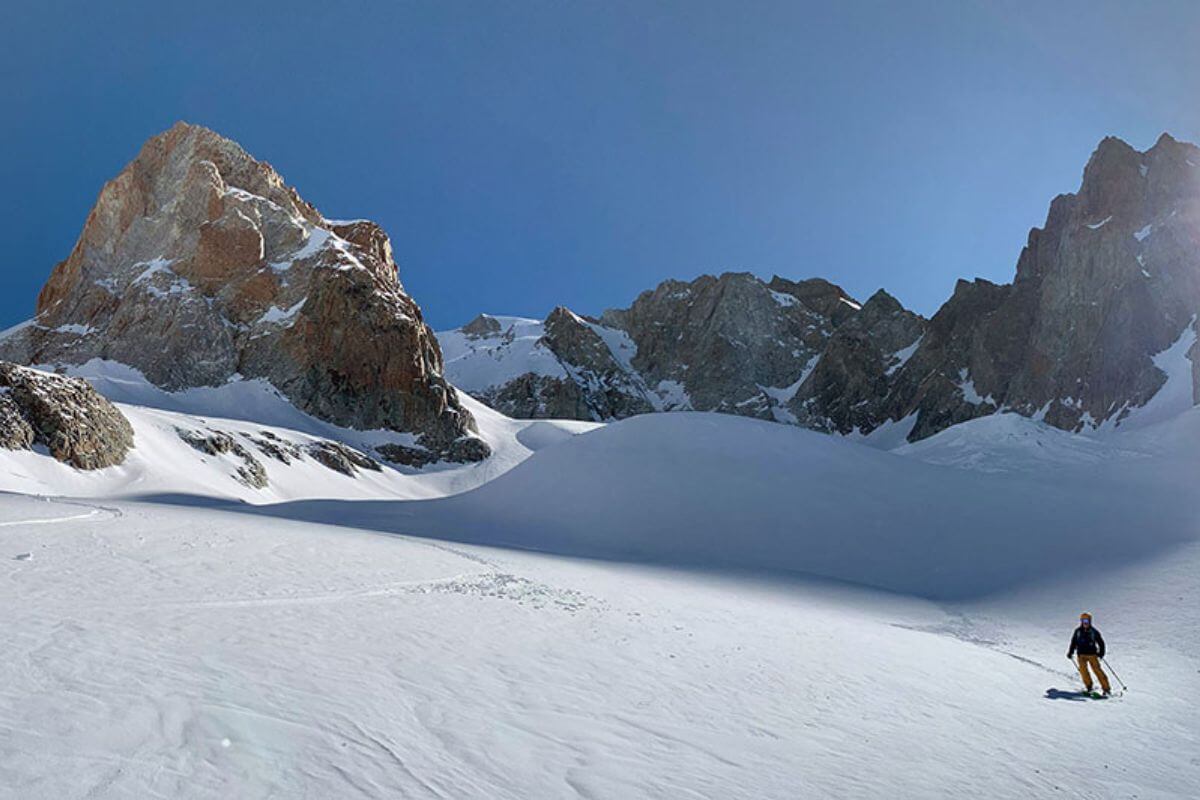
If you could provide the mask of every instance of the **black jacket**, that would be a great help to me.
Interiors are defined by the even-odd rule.
[[[1081,655],[1094,655],[1103,658],[1106,652],[1104,640],[1100,633],[1095,627],[1090,626],[1086,627],[1080,626],[1074,631],[1071,641],[1068,657],[1073,657],[1077,652]]]

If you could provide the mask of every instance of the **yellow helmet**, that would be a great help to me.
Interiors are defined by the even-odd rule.
[[[1092,615],[1088,612],[1082,612],[1080,615],[1080,620],[1086,620],[1090,622],[1092,621]]]

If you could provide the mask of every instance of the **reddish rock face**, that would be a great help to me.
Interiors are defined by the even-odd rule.
[[[235,143],[201,127],[181,123],[146,142],[138,156],[103,189],[70,256],[56,266],[38,299],[36,324],[0,344],[0,354],[30,363],[81,363],[97,357],[119,361],[141,370],[151,382],[169,390],[222,383],[234,375],[267,378],[301,409],[340,425],[416,433],[419,442],[437,454],[473,432],[475,423],[441,375],[441,354],[415,302],[403,292],[387,235],[372,222],[331,223],[305,201],[267,164],[253,159]],[[457,446],[455,452],[479,453],[481,448]]]
[[[196,252],[191,264],[190,275],[206,294],[213,294],[223,286],[243,276],[248,278],[255,275],[263,260],[264,244],[262,233],[256,223],[234,206],[230,206],[229,210],[219,218],[204,223],[200,226]]]

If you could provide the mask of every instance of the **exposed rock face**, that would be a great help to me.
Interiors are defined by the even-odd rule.
[[[997,342],[981,329],[980,321],[995,316],[1012,288],[980,280],[971,282],[960,280],[952,297],[929,322],[926,333],[912,358],[902,367],[888,397],[883,400],[886,415],[895,420],[905,419],[916,414],[910,439],[917,440],[950,426],[998,410],[999,402],[990,392],[983,396],[975,380],[981,375],[991,376],[996,368],[991,363]],[[976,368],[973,372],[969,363],[974,363]]]
[[[152,383],[169,390],[223,383],[233,375],[267,379],[302,410],[344,426],[415,432],[425,447],[442,452],[474,431],[474,422],[442,375],[441,353],[416,304],[402,289],[387,235],[372,222],[334,223],[303,200],[268,164],[254,160],[235,143],[201,127],[181,123],[146,143],[135,160],[103,188],[72,253],[56,267],[39,297],[35,323],[0,343],[0,355],[29,363],[80,363],[100,357],[137,367]]]
[[[97,393],[84,381],[25,368],[0,361],[0,447],[8,449],[28,449],[36,445],[45,446],[54,458],[83,470],[99,469],[122,463],[133,444],[133,429],[116,407]]]
[[[22,409],[11,396],[11,390],[5,386],[0,392],[0,448],[11,450],[26,449],[32,448],[36,438],[36,432],[25,415]]]
[[[558,307],[546,318],[543,342],[569,370],[571,382],[581,388],[580,397],[591,419],[606,419],[621,418],[652,411],[653,407],[643,379],[618,357],[633,352],[619,332],[611,332],[592,320],[585,320],[564,307]]]
[[[240,459],[243,463],[236,468],[236,478],[250,488],[261,489],[268,485],[268,475],[263,465],[248,449],[235,439],[233,435],[220,431],[203,431],[178,429],[177,433],[182,440],[198,451],[213,456],[231,454]]]
[[[320,463],[329,468],[347,475],[353,476],[360,468],[376,472],[381,471],[380,465],[372,459],[355,450],[337,442],[322,440],[311,444],[308,448],[308,453]]]
[[[915,341],[924,321],[892,302],[903,323],[892,321],[892,307],[860,317],[858,304],[839,287],[819,279],[795,282],[776,277],[768,284],[746,273],[727,273],[718,277],[704,276],[689,283],[670,280],[638,297],[630,309],[608,311],[598,320],[581,317],[560,306],[542,322],[483,315],[461,329],[440,335],[448,357],[447,371],[455,384],[501,411],[517,417],[564,417],[595,420],[615,419],[652,411],[689,410],[718,411],[795,422],[789,403],[837,329],[852,320],[860,318],[859,329],[874,337],[873,324],[880,323],[879,347],[885,347],[911,330]]]
[[[886,423],[905,424],[911,441],[984,414],[1009,411],[1037,417],[1068,431],[1117,423],[1153,398],[1167,379],[1163,358],[1190,358],[1192,401],[1200,396],[1200,346],[1195,344],[1200,295],[1200,149],[1163,135],[1149,151],[1139,152],[1116,138],[1104,139],[1088,163],[1079,192],[1054,199],[1044,226],[1031,231],[1012,285],[963,280],[929,322],[903,308],[881,290],[861,307],[836,286],[822,280],[764,282],[745,274],[708,275],[690,283],[668,281],[638,297],[630,309],[609,311],[587,326],[609,348],[610,360],[585,333],[551,334],[571,313],[557,309],[544,324],[485,317],[441,337],[455,346],[450,378],[480,399],[516,416],[569,416],[586,419],[618,418],[647,410],[698,409],[753,415],[841,433],[870,433]],[[607,391],[598,403],[595,375]],[[613,364],[626,374],[614,381]]]
[[[457,385],[502,412],[519,418],[570,418],[592,420],[620,418],[658,409],[660,404],[628,362],[636,349],[627,334],[559,307],[544,321],[482,315],[461,329],[442,335],[442,345],[448,360],[447,374],[453,374]]]
[[[881,289],[834,330],[813,368],[802,381],[788,407],[799,423],[813,428],[847,434],[855,431],[870,432],[886,421],[890,413],[888,399],[896,375],[919,346],[926,327],[925,319],[902,307],[895,298]]]
[[[543,418],[557,419],[604,420],[594,413],[585,396],[585,388],[571,377],[551,377],[527,372],[516,376],[499,387],[482,389],[471,394],[482,401],[511,417],[528,419]],[[629,402],[638,402],[636,397]]]
[[[417,468],[441,461],[456,463],[466,463],[478,461],[487,456],[487,451],[478,449],[487,447],[480,439],[464,438],[455,442],[449,450],[439,455],[424,449],[411,447],[394,443],[386,443],[375,447],[375,451],[380,457],[389,462]]]
[[[1019,260],[1013,285],[960,282],[953,296],[931,321],[929,333],[905,370],[893,400],[893,415],[918,414],[912,438],[921,438],[959,421],[1003,408],[1027,415],[1040,415],[1057,427],[1073,431],[1120,419],[1149,401],[1167,380],[1153,358],[1194,333],[1194,320],[1200,309],[1200,149],[1164,135],[1144,154],[1113,137],[1102,141],[1085,168],[1081,191],[1054,199],[1044,227],[1032,230]],[[1193,400],[1197,385],[1193,366]]]
[[[768,285],[748,273],[726,273],[719,277],[703,276],[689,283],[668,281],[639,296],[628,310],[607,311],[601,321],[628,333],[638,349],[631,363],[661,397],[675,393],[687,399],[677,406],[771,418],[774,405],[771,389],[790,386],[820,352],[836,325],[859,306],[838,287],[820,279],[795,283],[776,277]]]

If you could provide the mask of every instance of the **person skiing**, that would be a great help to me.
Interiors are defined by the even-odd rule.
[[[1105,643],[1099,631],[1092,626],[1092,614],[1085,612],[1080,615],[1080,623],[1073,633],[1067,657],[1072,660],[1078,654],[1077,668],[1083,680],[1086,692],[1091,693],[1093,688],[1092,677],[1089,673],[1089,669],[1099,681],[1104,696],[1110,696],[1110,684],[1107,676],[1101,668],[1100,660],[1104,657],[1106,650]]]

